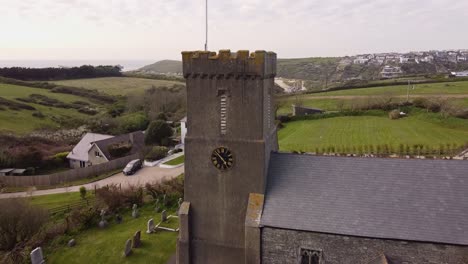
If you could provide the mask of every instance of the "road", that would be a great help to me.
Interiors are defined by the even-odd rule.
[[[115,175],[92,183],[76,186],[69,187],[35,191],[32,195],[35,196],[71,192],[78,192],[81,186],[85,186],[89,190],[95,189],[95,185],[98,188],[106,185],[115,184],[122,184],[122,188],[123,188],[129,185],[145,185],[146,183],[159,182],[164,179],[170,179],[176,177],[184,172],[184,166],[179,167],[171,169],[162,168],[155,166],[157,167],[145,167],[140,170],[135,174],[131,176],[125,176],[122,172]],[[16,193],[10,193],[0,194],[0,199],[5,198],[24,197],[28,196],[26,192],[20,192]]]

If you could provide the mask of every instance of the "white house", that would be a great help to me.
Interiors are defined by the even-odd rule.
[[[73,168],[80,168],[87,167],[91,165],[88,154],[89,150],[93,147],[93,143],[105,139],[111,138],[114,136],[94,133],[86,133],[83,137],[79,142],[67,156],[67,159],[69,159],[70,167]]]
[[[185,144],[185,138],[187,131],[187,117],[184,117],[181,121],[180,119],[181,127],[181,143],[184,144]]]

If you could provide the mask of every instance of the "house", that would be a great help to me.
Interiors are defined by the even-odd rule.
[[[187,131],[187,117],[184,117],[184,118],[180,120],[181,126],[181,144],[185,144],[185,138]]]
[[[463,71],[459,72],[452,72],[450,73],[450,77],[468,77],[468,71]]]
[[[80,141],[67,156],[71,168],[82,168],[110,161],[111,160],[117,158],[112,156],[109,152],[109,146],[113,144],[124,143],[129,143],[133,146],[127,155],[134,154],[142,149],[144,145],[144,133],[140,131],[127,134],[116,136],[91,133],[86,133]]]
[[[402,71],[400,67],[388,66],[389,65],[385,66],[384,67],[380,73],[381,78],[392,78],[399,77],[402,73]]]
[[[6,169],[1,169],[0,172],[0,176],[7,176],[12,175],[12,172],[16,169],[12,168],[8,168]]]
[[[357,58],[353,60],[353,63],[356,64],[365,64],[370,60],[365,56],[358,56]]]
[[[292,115],[295,116],[305,116],[315,114],[320,114],[324,113],[324,111],[320,109],[315,108],[311,108],[307,107],[299,106],[293,104],[292,107]]]
[[[223,49],[217,56],[209,52],[183,52],[183,71],[188,95],[204,95],[187,97],[187,121],[189,132],[186,137],[184,200],[178,212],[179,220],[176,260],[178,264],[203,263],[241,264],[245,263],[298,264],[445,263],[457,264],[468,263],[468,182],[467,178],[468,162],[453,160],[337,157],[287,153],[280,153],[274,113],[270,110],[274,100],[272,93],[276,71],[276,53],[257,50],[252,56],[248,51],[240,51],[235,54]],[[221,104],[226,111],[215,111]],[[244,78],[242,83],[237,78]]]
[[[114,136],[94,133],[86,133],[79,142],[72,150],[67,156],[70,164],[70,168],[81,168],[91,166],[88,153],[94,142],[105,139],[113,137]]]

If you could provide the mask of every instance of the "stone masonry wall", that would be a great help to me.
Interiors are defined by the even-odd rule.
[[[334,235],[310,232],[269,228],[262,228],[262,263],[267,264],[300,264],[299,254],[300,248],[305,248],[315,250],[321,250],[323,259],[320,263],[333,264],[367,264],[376,259],[383,253],[390,259],[391,263],[402,264],[464,264],[468,263],[468,246],[460,246],[426,243],[379,239],[375,239]]]

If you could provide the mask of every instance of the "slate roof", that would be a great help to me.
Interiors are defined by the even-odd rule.
[[[91,147],[93,142],[109,138],[111,138],[114,136],[101,134],[93,133],[86,133],[79,142],[67,156],[68,159],[71,159],[83,161],[88,161],[88,152]]]
[[[127,134],[125,134],[106,139],[98,141],[95,142],[95,143],[103,153],[108,160],[111,160],[115,158],[110,155],[110,154],[108,150],[108,146],[116,143],[129,142],[131,141],[130,136],[133,135],[133,144],[132,148],[128,154],[129,155],[135,154],[136,153],[141,150],[144,146],[144,133],[141,131],[136,131],[138,132],[134,132]]]
[[[355,236],[441,243],[450,244],[468,245],[468,161],[448,160],[392,159],[331,157],[278,153],[273,153],[271,156],[264,208],[261,221],[262,226]]]

